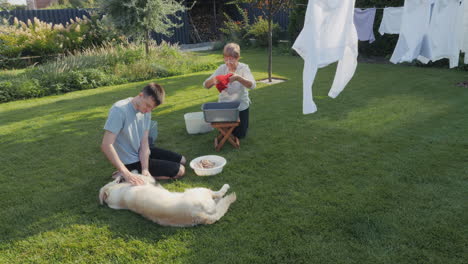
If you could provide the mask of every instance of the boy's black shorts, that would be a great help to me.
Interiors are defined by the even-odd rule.
[[[149,171],[151,175],[155,177],[160,176],[175,177],[179,171],[182,155],[174,152],[155,147],[150,149],[149,166]],[[141,162],[134,162],[136,163],[127,164],[125,165],[129,171],[136,170],[141,173]]]

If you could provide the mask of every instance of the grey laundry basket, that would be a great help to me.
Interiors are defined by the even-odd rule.
[[[211,103],[206,103],[202,105],[202,109],[204,114],[205,121],[210,123],[215,122],[234,122],[238,121],[239,117],[239,112],[238,107],[239,109],[240,102],[209,102]]]

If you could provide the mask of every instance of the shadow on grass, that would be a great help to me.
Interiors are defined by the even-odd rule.
[[[16,122],[20,122],[39,116],[47,115],[60,117],[60,115],[95,107],[103,107],[110,108],[114,102],[129,97],[137,95],[145,85],[152,81],[146,81],[137,83],[118,85],[119,86],[105,87],[89,90],[73,92],[62,95],[54,96],[38,99],[26,100],[24,105],[33,105],[18,109],[7,109],[11,105],[19,105],[22,101],[17,101],[9,103],[0,104],[0,108],[5,108],[0,113],[1,126],[5,126]],[[151,80],[159,83],[165,87],[167,98],[179,93],[195,89],[203,90],[201,83],[210,75],[205,72],[181,76],[171,77],[155,80]],[[160,111],[173,106],[171,103],[160,106],[157,111]],[[187,87],[180,87],[180,84],[191,84]],[[75,96],[81,93],[90,94],[77,97]],[[42,100],[51,100],[47,103],[41,103]]]

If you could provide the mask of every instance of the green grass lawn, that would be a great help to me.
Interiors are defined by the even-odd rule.
[[[275,76],[287,78],[287,82],[270,86],[259,84],[252,93],[250,132],[238,151],[227,144],[220,152],[228,161],[222,174],[212,177],[197,177],[190,168],[183,180],[163,183],[166,188],[176,190],[198,186],[217,189],[228,182],[238,198],[223,218],[214,225],[189,228],[171,228],[159,226],[130,211],[118,211],[98,204],[98,190],[111,179],[113,169],[99,149],[108,110],[116,100],[135,95],[146,82],[75,92],[64,95],[0,104],[0,263],[467,263],[468,259],[468,89],[454,85],[468,78],[465,71],[409,67],[399,65],[359,64],[355,76],[339,97],[334,99],[326,97],[334,76],[335,65],[319,70],[314,86],[315,100],[319,109],[316,114],[302,115],[302,59],[290,56],[274,56]],[[217,100],[217,89],[204,90],[200,84],[210,73],[204,72],[158,80],[167,90],[166,103],[153,112],[153,119],[158,120],[160,129],[157,144],[161,147],[177,151],[191,159],[201,155],[214,154],[213,141],[215,132],[201,135],[187,135],[183,113],[199,111],[202,103]],[[259,51],[243,52],[243,61],[249,64],[257,79],[266,77],[266,54]],[[221,55],[212,58],[222,61]]]

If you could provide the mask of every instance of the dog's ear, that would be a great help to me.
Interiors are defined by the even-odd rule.
[[[123,177],[124,176],[119,176],[114,180],[115,181],[113,182],[118,184],[124,181],[125,181]]]

